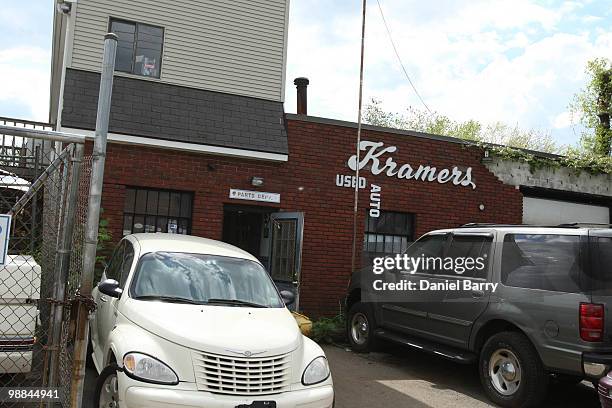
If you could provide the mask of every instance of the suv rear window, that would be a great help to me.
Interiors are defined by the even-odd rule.
[[[612,237],[596,237],[590,236],[591,264],[594,272],[592,276],[594,280],[592,284],[593,294],[608,295],[612,294]]]
[[[580,292],[580,273],[581,269],[580,244],[580,236],[574,235],[544,234],[507,234],[504,238],[501,273],[502,283],[507,286],[562,292]]]

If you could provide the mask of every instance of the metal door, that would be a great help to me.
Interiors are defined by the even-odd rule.
[[[271,235],[271,252],[269,262],[269,271],[279,290],[288,290],[294,292],[296,301],[288,307],[292,310],[299,310],[299,289],[303,233],[303,213],[295,212],[277,212],[270,215],[270,222],[272,230]]]

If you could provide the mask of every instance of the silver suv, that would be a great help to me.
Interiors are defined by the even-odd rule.
[[[545,395],[549,380],[576,382],[586,379],[593,381],[606,374],[612,364],[612,313],[607,309],[612,293],[612,229],[608,226],[564,225],[556,227],[469,224],[460,228],[431,231],[406,249],[405,255],[413,258],[438,257],[443,259],[480,258],[484,268],[455,272],[439,267],[431,269],[417,268],[409,272],[393,269],[372,273],[373,267],[366,268],[353,275],[346,300],[348,338],[354,351],[365,352],[371,350],[383,339],[413,347],[462,363],[478,363],[482,385],[492,401],[504,407],[538,406]],[[407,288],[410,282],[422,290],[394,290],[393,294],[373,294],[373,287],[382,287],[381,281],[393,284],[384,288]]]

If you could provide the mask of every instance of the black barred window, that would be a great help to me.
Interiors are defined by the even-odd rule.
[[[380,211],[379,217],[371,217],[369,212],[366,219],[364,239],[363,257],[365,261],[378,256],[384,256],[392,254],[399,254],[405,251],[408,245],[414,238],[414,214],[396,212]]]
[[[126,191],[124,211],[123,236],[133,233],[142,233],[165,232],[181,234],[190,234],[192,221],[192,210],[193,194],[188,192],[127,187]]]

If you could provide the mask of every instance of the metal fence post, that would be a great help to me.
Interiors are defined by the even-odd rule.
[[[54,266],[52,270],[52,286],[51,295],[48,299],[49,306],[48,315],[48,329],[46,338],[44,339],[46,343],[43,374],[45,378],[43,381],[50,380],[49,386],[54,386],[55,382],[54,374],[49,371],[49,369],[54,370],[56,366],[52,360],[56,360],[59,350],[53,340],[53,331],[56,325],[55,319],[56,315],[56,310],[59,305],[58,302],[65,300],[58,298],[58,287],[61,283],[61,279],[63,264],[66,263],[65,256],[70,255],[65,250],[63,242],[65,241],[66,226],[71,227],[69,223],[70,221],[65,218],[69,199],[68,184],[68,180],[70,176],[71,167],[68,159],[74,156],[74,147],[72,144],[65,147],[66,154],[62,156],[57,168],[50,176],[50,179],[54,181],[55,190],[57,201],[53,207],[57,223],[52,230],[57,231],[56,238],[54,256]],[[56,148],[61,150],[63,144],[60,142],[56,142]],[[58,317],[61,319],[61,313]],[[61,320],[59,323],[61,327]]]
[[[81,408],[84,383],[86,355],[89,330],[88,321],[90,310],[88,304],[91,300],[96,254],[101,198],[103,183],[106,151],[107,135],[108,131],[117,40],[117,35],[108,32],[105,37],[97,115],[95,137],[92,158],[92,167],[84,247],[83,252],[83,268],[80,280],[80,301],[78,305],[76,336],[74,346],[73,372],[70,403],[72,408]]]
[[[31,235],[30,250],[33,254],[37,241],[37,230],[38,208],[38,195],[34,194],[32,201],[32,214],[31,216],[32,220]],[[39,165],[41,154],[40,150],[40,146],[35,146],[34,165],[34,170],[33,179],[36,180],[39,175]]]
[[[81,174],[81,165],[84,155],[84,146],[77,143],[74,147],[71,163],[70,187],[67,198],[63,221],[62,233],[60,237],[60,242],[56,266],[58,273],[57,279],[54,283],[54,300],[57,301],[51,317],[52,321],[52,328],[51,355],[48,384],[51,388],[56,386],[58,370],[58,360],[63,318],[63,302],[65,298],[65,291],[70,265],[70,257],[72,250],[75,219],[79,189],[79,182]],[[48,406],[52,407],[53,403],[49,402]]]

